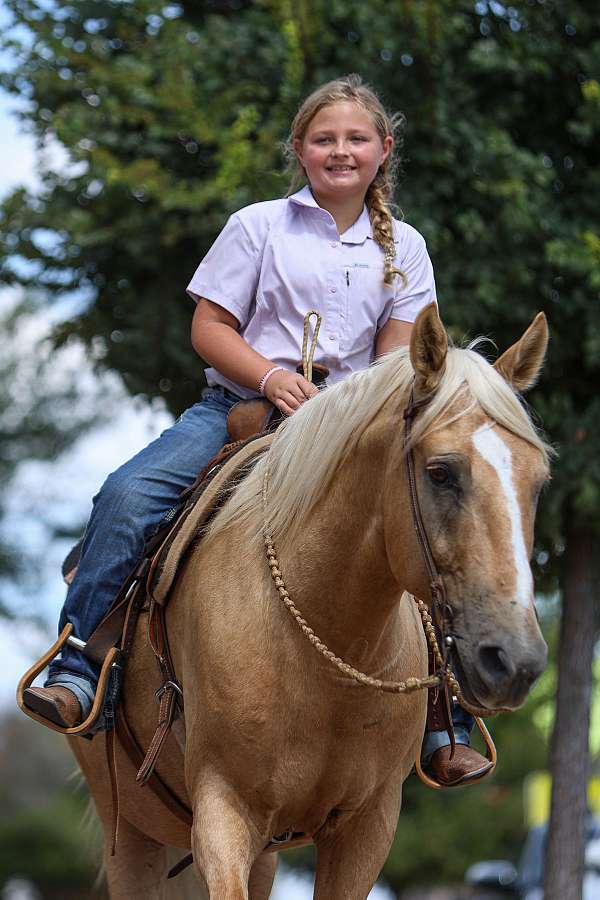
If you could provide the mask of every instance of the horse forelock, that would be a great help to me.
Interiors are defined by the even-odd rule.
[[[212,537],[230,527],[241,527],[252,541],[261,541],[263,527],[262,490],[265,468],[269,467],[267,513],[271,534],[275,540],[292,540],[302,528],[311,511],[330,483],[337,469],[352,453],[366,430],[392,396],[397,395],[399,403],[407,401],[414,374],[408,348],[400,348],[384,356],[368,369],[353,373],[342,381],[327,388],[300,408],[279,428],[267,457],[261,458],[215,518],[207,534]],[[449,347],[444,372],[432,399],[419,413],[415,421],[412,440],[417,444],[426,434],[449,425],[479,408],[494,421],[538,449],[546,463],[552,451],[539,434],[518,395],[486,359],[474,350],[473,341],[467,349]],[[398,415],[398,429],[403,424]]]

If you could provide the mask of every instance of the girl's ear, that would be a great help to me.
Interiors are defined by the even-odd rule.
[[[448,341],[446,333],[439,317],[437,303],[429,303],[419,314],[415,322],[411,333],[410,350],[410,356],[415,375],[415,397],[424,396],[434,391],[443,374],[448,348]]]
[[[292,146],[295,153],[301,165],[303,165],[302,152],[302,141],[298,138],[294,138]]]
[[[381,165],[390,154],[392,150],[394,141],[392,136],[388,135],[385,138],[382,145],[383,147],[383,155],[380,164]]]

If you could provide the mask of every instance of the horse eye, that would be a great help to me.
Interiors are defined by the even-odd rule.
[[[427,467],[427,472],[430,479],[435,485],[445,485],[450,481],[451,477],[449,469],[445,466],[441,465],[435,465],[433,466]]]

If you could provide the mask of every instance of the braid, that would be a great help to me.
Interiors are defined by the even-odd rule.
[[[367,191],[366,202],[373,231],[374,239],[384,252],[384,283],[389,285],[393,283],[394,275],[400,275],[406,284],[406,276],[402,271],[394,266],[396,251],[394,239],[392,216],[388,205],[388,201],[391,194],[391,186],[386,171],[380,170]]]

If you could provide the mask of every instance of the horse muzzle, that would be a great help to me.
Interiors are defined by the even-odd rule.
[[[522,705],[533,685],[545,669],[548,651],[547,646],[540,633],[534,640],[523,642],[511,636],[504,636],[499,639],[484,639],[472,644],[457,638],[454,647],[454,655],[459,683],[466,699],[491,709],[500,707],[514,709]]]

